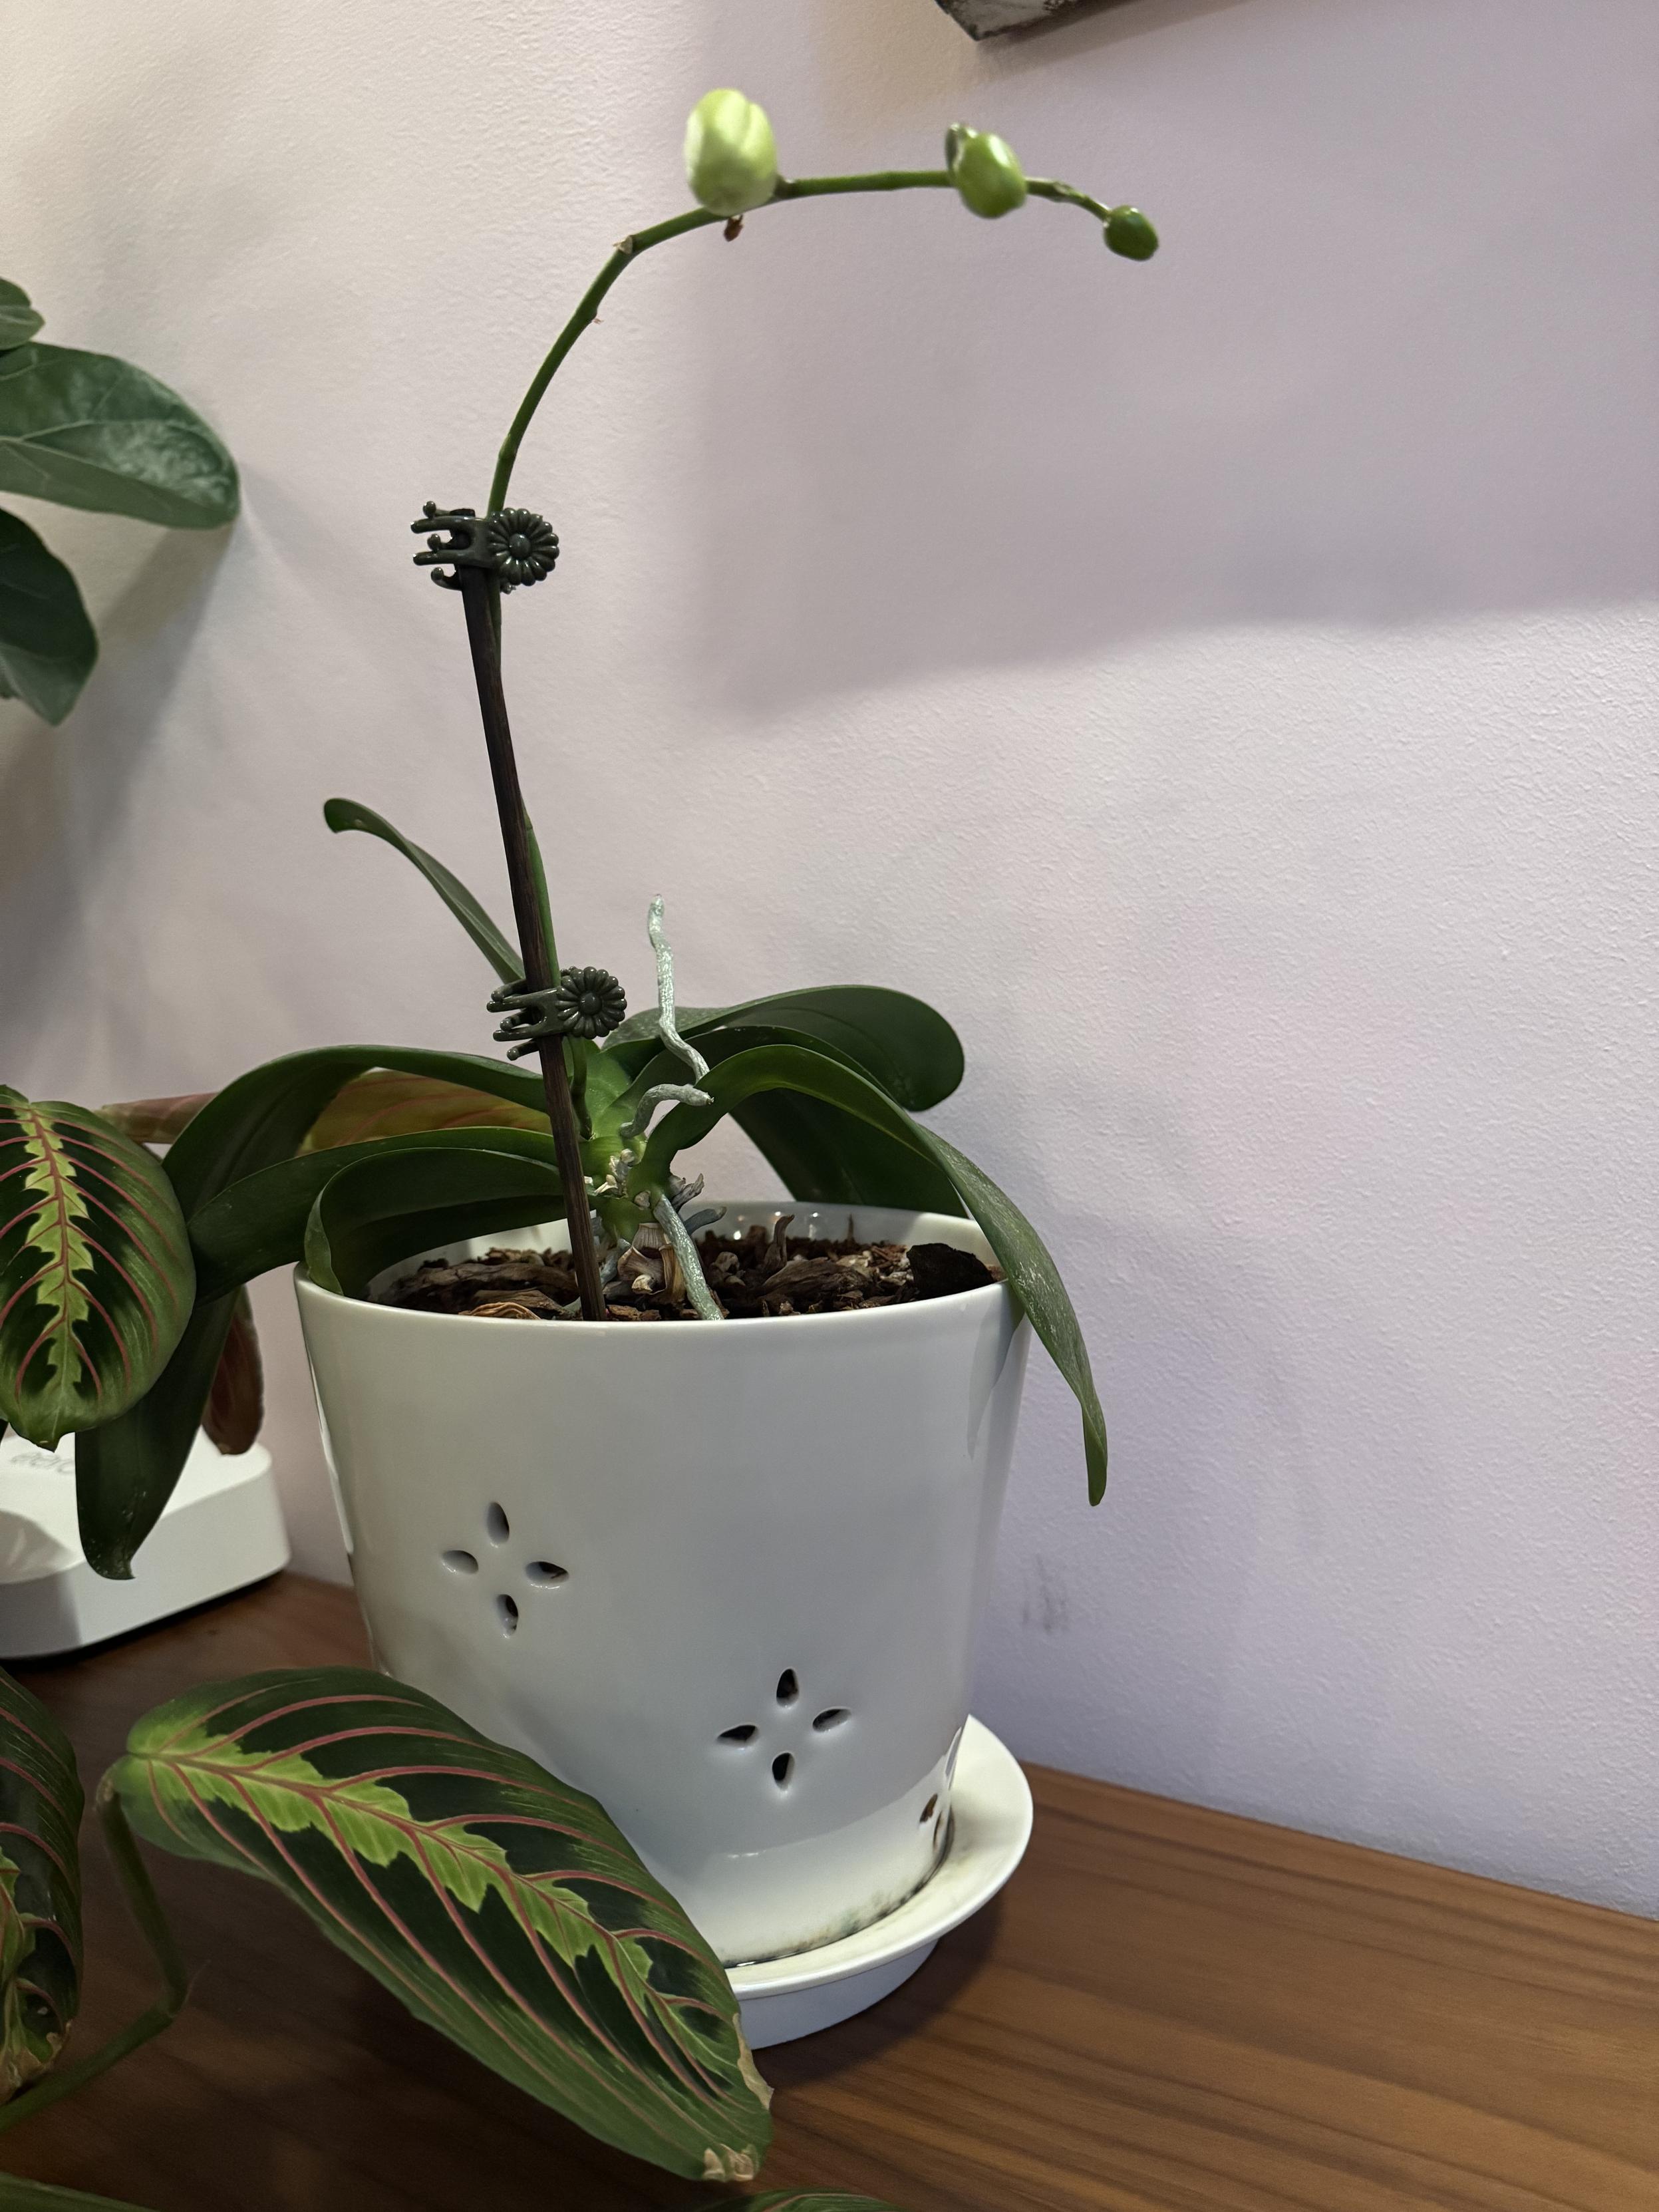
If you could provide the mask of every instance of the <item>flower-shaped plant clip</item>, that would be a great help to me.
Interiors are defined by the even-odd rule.
[[[592,1040],[608,1034],[621,1024],[627,1010],[623,988],[607,970],[589,966],[565,968],[556,983],[543,990],[530,990],[522,983],[498,988],[488,1002],[490,1012],[507,1012],[507,1018],[495,1033],[495,1042],[509,1042],[508,1058],[522,1057],[546,1037],[574,1036]]]
[[[559,539],[544,518],[526,508],[510,507],[480,517],[470,507],[441,510],[432,501],[425,502],[422,520],[410,526],[415,532],[429,532],[427,550],[415,555],[415,564],[431,568],[434,582],[450,590],[460,588],[459,568],[474,567],[495,575],[503,592],[538,582],[550,574],[559,554]]]

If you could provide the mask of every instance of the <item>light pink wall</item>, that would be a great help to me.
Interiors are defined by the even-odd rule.
[[[1145,270],[1109,260],[1085,219],[1038,206],[994,228],[941,201],[794,207],[653,257],[626,278],[535,434],[519,489],[565,536],[558,584],[513,609],[510,672],[534,801],[561,854],[563,945],[646,988],[645,899],[665,890],[689,997],[859,977],[920,990],[959,1023],[971,1073],[940,1121],[1051,1232],[1094,1345],[1116,1453],[1107,1504],[1088,1514],[1071,1407],[1046,1370],[1035,1380],[979,1702],[1024,1754],[1588,1896],[1654,1907],[1656,1685],[1655,790],[1657,16],[1649,0],[1136,0],[1036,37],[975,48],[927,0],[589,0],[73,9],[18,0],[9,13],[3,270],[34,290],[56,337],[131,354],[208,409],[243,460],[246,517],[222,547],[42,509],[40,526],[94,580],[106,661],[65,731],[0,720],[0,1074],[40,1093],[97,1097],[208,1085],[277,1050],[353,1036],[483,1046],[481,966],[391,855],[322,832],[319,802],[340,790],[378,804],[499,896],[458,616],[406,564],[421,499],[481,499],[492,446],[554,322],[625,226],[675,209],[683,113],[711,82],[766,100],[790,168],[929,161],[947,119],[997,126],[1030,161],[1154,210],[1167,252]],[[265,1285],[277,1448],[302,1557],[339,1568],[284,1285]],[[712,1163],[728,1188],[760,1179],[733,1143]]]

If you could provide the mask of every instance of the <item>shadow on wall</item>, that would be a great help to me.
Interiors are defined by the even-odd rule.
[[[94,902],[108,860],[120,853],[129,831],[133,784],[162,729],[178,678],[208,612],[211,580],[231,532],[155,532],[98,516],[106,535],[141,532],[154,540],[112,599],[94,605],[100,660],[73,715],[52,730],[15,702],[0,705],[0,823],[6,824],[6,861],[0,877],[0,943],[6,947],[3,1012],[15,1036],[45,1029],[64,978],[123,965],[120,944],[101,941]],[[150,855],[149,896],[166,890],[169,855]]]
[[[720,706],[750,714],[945,669],[1080,656],[1151,633],[1281,621],[1383,624],[1637,599],[1653,589],[1659,546],[1651,486],[1630,460],[1651,438],[1644,405],[1659,348],[1659,287],[1632,277],[1645,267],[1640,102],[1617,106],[1625,67],[1595,29],[1540,70],[1541,21],[1472,24],[1464,11],[1310,10],[1265,0],[1224,8],[1127,4],[1070,25],[975,47],[927,9],[885,23],[891,0],[819,0],[813,28],[830,90],[796,128],[814,157],[851,145],[860,162],[932,157],[939,117],[972,109],[1042,167],[1147,205],[1164,229],[1165,252],[1145,268],[1109,259],[1088,217],[1035,204],[1000,224],[975,222],[945,194],[820,203],[755,217],[737,248],[712,245],[690,291],[705,367],[703,491],[687,525],[685,555],[701,571],[705,676]],[[776,76],[785,155],[803,89],[781,32],[743,41],[754,88]]]

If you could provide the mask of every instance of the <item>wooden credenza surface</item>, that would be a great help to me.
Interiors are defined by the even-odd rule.
[[[1038,1769],[1036,1831],[1027,1861],[998,1905],[944,1942],[918,1978],[871,2014],[760,2058],[778,2093],[767,2187],[831,2186],[887,2197],[911,2212],[1659,2212],[1659,1924]],[[191,2006],[165,2038],[0,2142],[0,2166],[172,2212],[593,2212],[708,2202],[708,2193],[599,2148],[415,2022],[270,1891],[219,1870],[158,1859],[159,1884],[198,1975]],[[75,1739],[88,1792],[137,1714],[196,1680],[285,1664],[367,1658],[350,1594],[291,1576],[81,1660],[19,1669]],[[89,1989],[78,2048],[141,2007],[150,1984],[91,1831],[88,1833]]]

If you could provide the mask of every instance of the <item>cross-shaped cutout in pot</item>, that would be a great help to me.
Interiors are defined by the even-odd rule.
[[[544,1589],[557,1587],[569,1579],[566,1568],[544,1558],[523,1561],[520,1570],[523,1583],[531,1589]],[[508,1546],[511,1535],[509,1518],[499,1501],[489,1503],[483,1518],[483,1531],[490,1551],[499,1553]],[[478,1575],[481,1562],[477,1552],[459,1547],[447,1550],[441,1555],[442,1566],[452,1574],[468,1577]],[[492,1607],[501,1633],[510,1635],[517,1632],[520,1618],[519,1599],[506,1589],[495,1595]],[[511,1577],[504,1561],[499,1566]]]
[[[786,1668],[778,1680],[774,1695],[774,1713],[769,1725],[746,1722],[720,1731],[719,1742],[740,1750],[763,1749],[781,1740],[797,1747],[775,1749],[770,1761],[771,1779],[780,1791],[787,1790],[795,1772],[798,1752],[811,1738],[827,1735],[842,1728],[852,1717],[848,1707],[835,1705],[825,1707],[814,1713],[807,1728],[802,1725],[805,1711],[798,1674],[793,1668]]]

